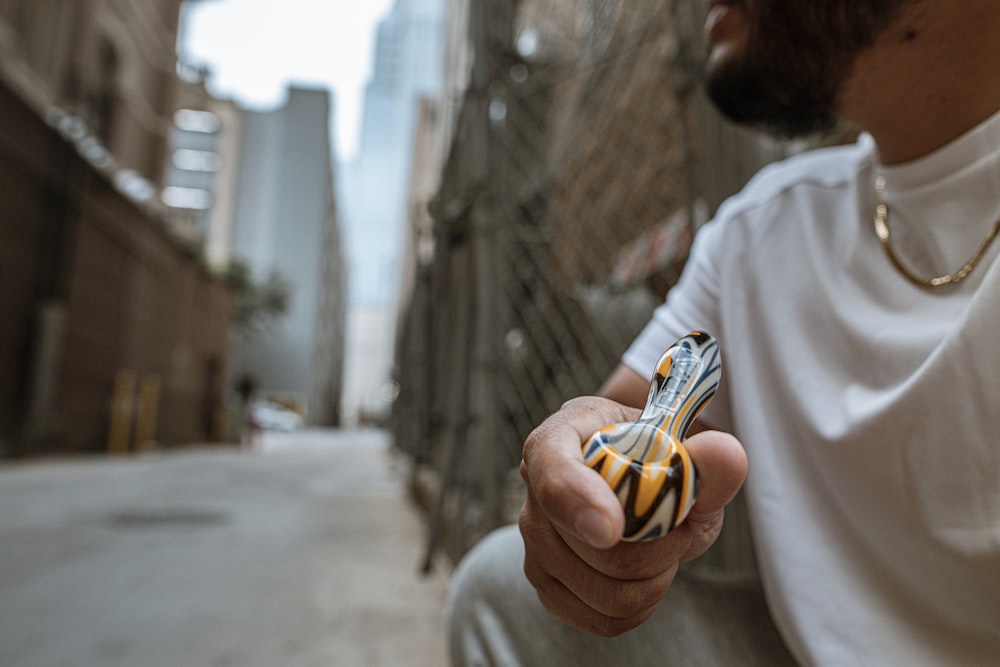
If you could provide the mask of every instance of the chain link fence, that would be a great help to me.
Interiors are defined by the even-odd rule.
[[[759,142],[721,122],[708,107],[698,87],[703,7],[685,0],[660,0],[638,3],[625,0],[486,0],[469,4],[473,67],[438,192],[430,206],[432,251],[417,263],[412,297],[404,306],[399,325],[396,370],[400,391],[393,411],[394,440],[415,460],[416,479],[425,478],[430,521],[427,561],[440,549],[456,560],[488,530],[512,519],[521,497],[517,470],[523,440],[535,426],[572,396],[594,393],[679,275],[696,229],[725,196],[736,190],[760,165],[784,153],[788,147]]]

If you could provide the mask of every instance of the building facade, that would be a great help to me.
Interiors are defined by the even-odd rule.
[[[442,72],[442,0],[397,0],[390,13],[378,24],[375,45],[373,75],[365,90],[362,134],[357,162],[352,166],[354,179],[348,196],[350,217],[349,239],[356,278],[351,289],[351,303],[394,304],[398,297],[399,263],[415,134],[421,98],[439,96]]]
[[[361,140],[357,160],[345,166],[344,198],[346,203],[346,241],[351,264],[348,360],[345,382],[345,413],[353,420],[385,417],[394,395],[391,386],[394,335],[401,280],[401,264],[410,204],[409,195],[422,99],[439,97],[442,83],[444,0],[396,0],[387,16],[377,26],[373,74],[365,90]]]
[[[255,333],[235,336],[230,377],[231,383],[242,376],[252,376],[262,393],[302,409],[308,423],[316,425],[339,425],[343,370],[346,273],[334,185],[330,128],[331,98],[328,91],[292,87],[285,106],[268,112],[242,111],[229,247],[230,257],[247,262],[258,280],[266,280],[274,273],[288,285],[291,300],[286,314]]]
[[[0,62],[9,85],[37,111],[46,115],[54,106],[78,122],[75,133],[86,133],[107,150],[118,168],[133,170],[137,176],[152,184],[153,188],[141,188],[136,180],[133,193],[148,201],[154,199],[162,182],[169,133],[177,92],[175,44],[182,0],[3,0],[0,4]]]
[[[160,197],[178,88],[174,50],[180,0],[3,0],[0,4],[0,268],[0,449],[4,453],[127,451],[163,444],[209,441],[219,434],[231,295],[204,267],[195,251],[172,235]]]

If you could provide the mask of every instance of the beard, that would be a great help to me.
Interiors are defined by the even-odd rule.
[[[858,55],[870,46],[894,21],[904,7],[920,0],[747,0],[747,36],[744,51],[723,59],[707,72],[706,92],[716,107],[733,122],[767,131],[776,135],[789,138],[829,131],[837,126],[836,104],[838,94],[851,72]]]

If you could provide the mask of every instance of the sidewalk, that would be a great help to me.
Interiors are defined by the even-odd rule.
[[[404,473],[388,451],[388,439],[382,432],[361,430],[268,434],[255,452],[226,447],[156,453],[132,458],[64,460],[0,465],[0,665],[11,667],[100,666],[293,666],[446,665],[441,612],[448,575],[437,572],[425,577],[419,573],[426,537],[425,523],[406,497]]]

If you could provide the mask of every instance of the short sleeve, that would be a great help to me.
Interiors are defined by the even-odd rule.
[[[679,338],[694,330],[706,332],[720,339],[721,318],[719,310],[719,276],[716,258],[720,256],[721,224],[718,219],[703,226],[697,234],[687,263],[677,284],[670,290],[664,303],[655,310],[651,319],[623,355],[621,362],[644,377],[649,377],[659,358],[668,347]],[[721,413],[729,411],[717,405],[718,399],[709,406],[704,418],[718,428],[726,427],[730,420]]]

